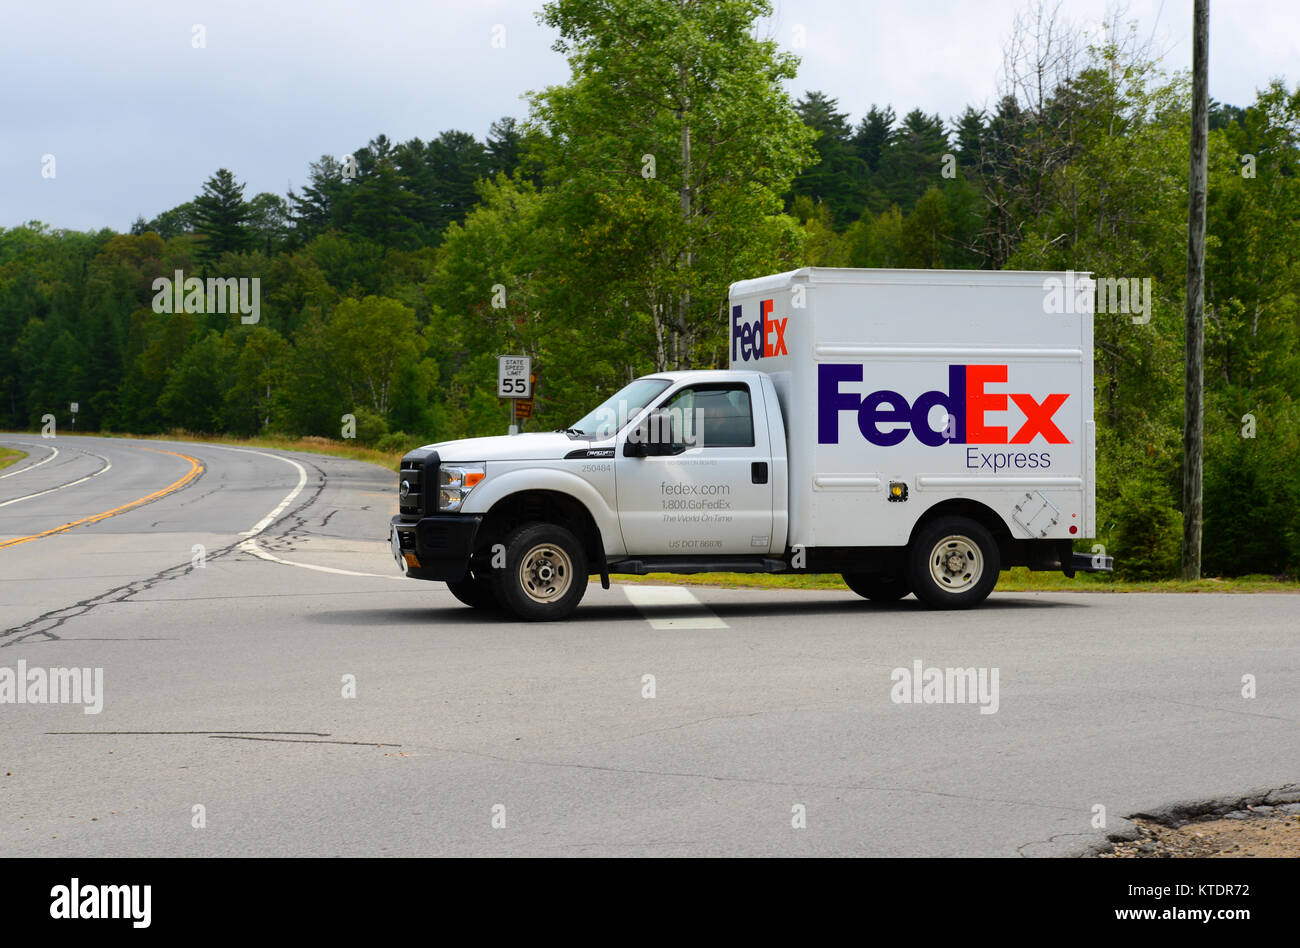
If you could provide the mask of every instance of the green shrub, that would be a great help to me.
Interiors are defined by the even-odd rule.
[[[1116,574],[1122,579],[1143,580],[1170,578],[1178,574],[1181,554],[1182,514],[1176,508],[1172,493],[1165,483],[1146,470],[1122,484],[1115,512],[1114,549],[1108,551],[1115,557]]]
[[[1258,420],[1255,429],[1245,429],[1240,422],[1241,410],[1221,413],[1227,417],[1208,418],[1205,466],[1203,565],[1206,574],[1231,575],[1250,573],[1277,575],[1294,571],[1300,563],[1300,474],[1300,424],[1290,406],[1284,404],[1258,406],[1250,414]]]
[[[423,443],[417,437],[410,435],[403,431],[396,431],[383,436],[377,442],[375,446],[379,450],[385,452],[405,452]]]
[[[388,434],[388,425],[386,419],[378,413],[368,408],[360,407],[353,412],[356,424],[355,437],[359,443],[367,445],[374,445],[382,438]]]

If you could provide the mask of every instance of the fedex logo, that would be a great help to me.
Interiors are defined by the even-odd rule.
[[[970,444],[1028,444],[1039,435],[1049,444],[1071,443],[1052,419],[1070,395],[1064,393],[1048,394],[1041,402],[1029,394],[988,389],[1008,381],[1008,365],[948,365],[948,391],[926,391],[910,404],[902,394],[884,389],[864,395],[841,390],[844,383],[862,383],[865,369],[861,364],[823,364],[818,365],[818,444],[837,444],[840,412],[855,411],[859,429],[868,442],[885,448],[904,442],[910,432],[925,446],[939,446],[947,443]],[[1025,421],[1008,439],[1009,427],[986,424],[986,414],[1008,410],[1008,399],[1025,415]],[[940,431],[932,428],[928,417],[935,406],[943,407],[948,421]]]
[[[740,304],[732,307],[732,339],[731,354],[732,362],[746,362],[757,359],[788,355],[784,336],[789,317],[778,319],[771,318],[774,300],[769,299],[760,301],[759,318],[751,323],[742,321],[742,308]]]

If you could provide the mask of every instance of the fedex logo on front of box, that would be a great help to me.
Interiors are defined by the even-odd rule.
[[[777,319],[772,317],[774,300],[769,299],[760,301],[759,318],[751,323],[743,320],[741,304],[732,306],[731,328],[732,332],[731,349],[732,362],[748,362],[752,360],[788,355],[784,334],[790,317]]]
[[[843,383],[862,383],[865,369],[861,364],[822,364],[818,365],[818,444],[839,444],[839,413],[855,411],[859,430],[867,441],[882,448],[898,445],[911,434],[923,445],[964,444],[1028,444],[1040,436],[1049,444],[1071,444],[1053,419],[1070,395],[1056,392],[1039,399],[1028,393],[988,390],[989,386],[1008,383],[1008,365],[948,365],[948,392],[933,390],[924,392],[911,402],[896,390],[877,390],[865,395],[842,390]],[[986,424],[986,413],[1008,411],[1008,399],[1024,414],[1025,420],[1010,438],[1008,426]],[[929,414],[937,406],[944,410],[944,422],[939,429],[932,427]]]

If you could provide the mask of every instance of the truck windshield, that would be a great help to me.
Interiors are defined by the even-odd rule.
[[[669,386],[669,379],[642,378],[633,381],[574,424],[568,430],[572,433],[602,440],[613,436],[631,421],[640,411]]]

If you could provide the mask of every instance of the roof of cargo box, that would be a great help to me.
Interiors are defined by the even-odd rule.
[[[974,286],[1041,286],[1043,281],[1051,276],[1060,279],[1091,280],[1091,271],[1010,271],[855,268],[804,267],[795,270],[733,283],[728,290],[730,296],[768,292],[788,287],[794,283],[856,285],[889,284],[965,285]]]

